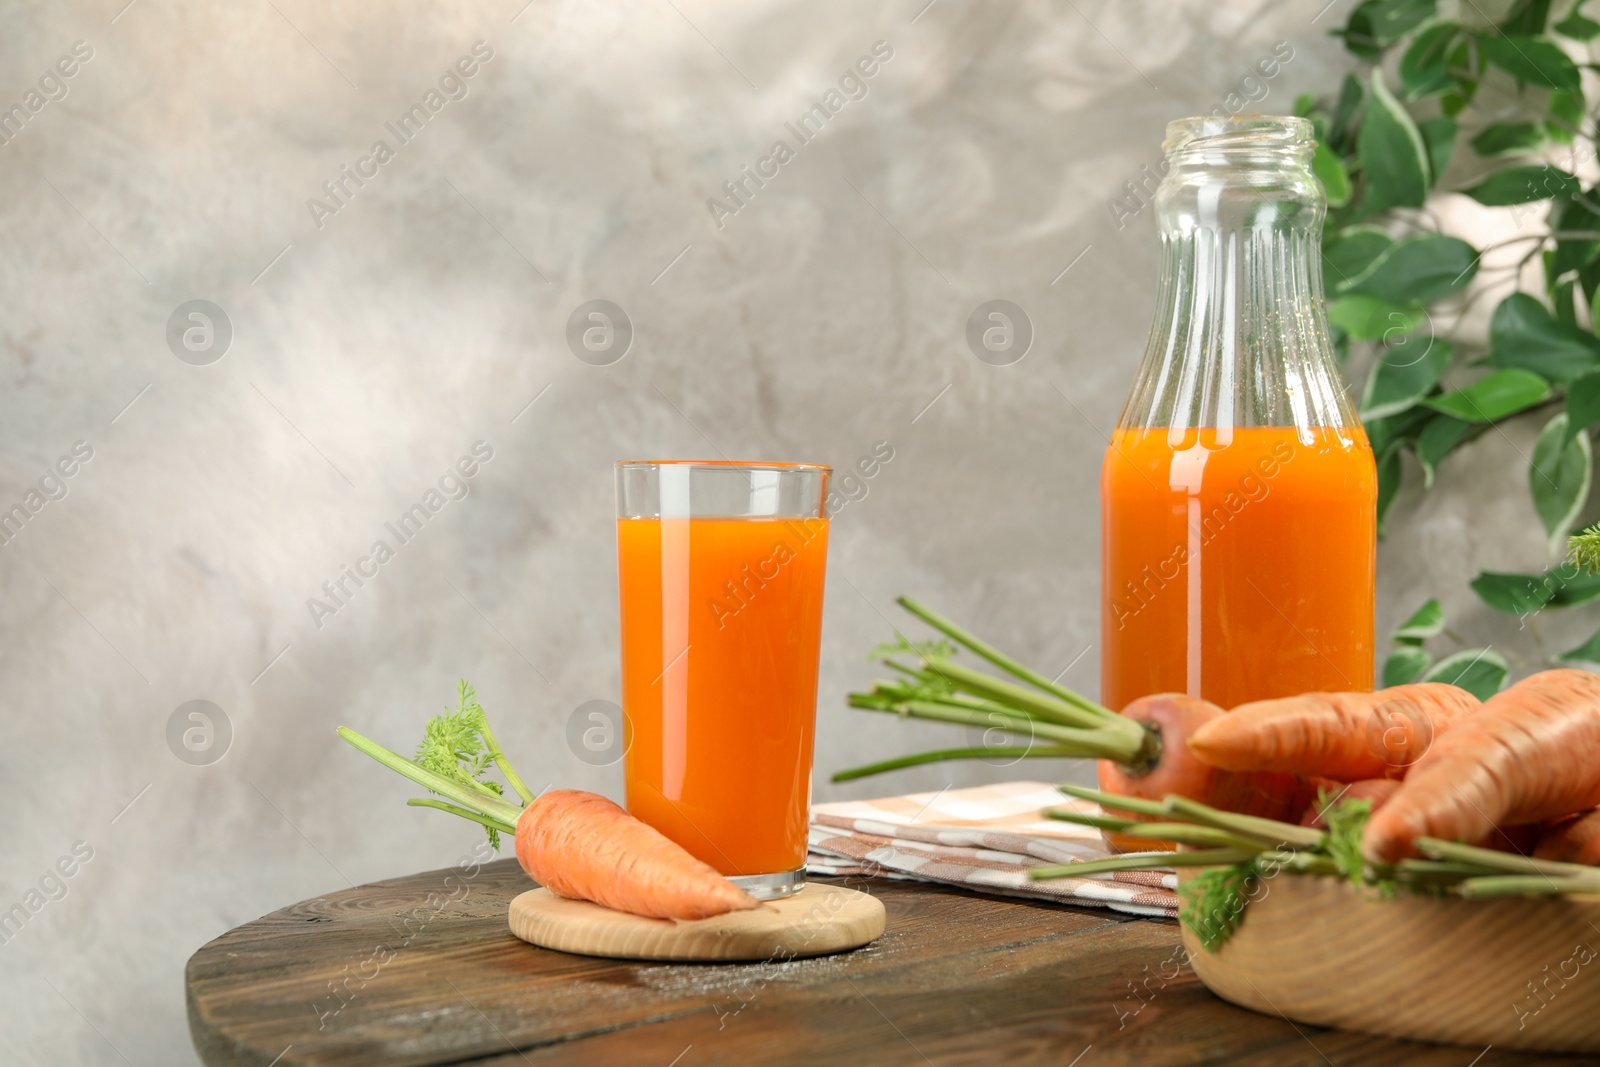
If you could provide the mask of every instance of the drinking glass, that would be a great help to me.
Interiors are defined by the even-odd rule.
[[[761,899],[790,895],[804,885],[828,520],[824,507],[831,469],[817,464],[670,461],[626,461],[616,465],[626,800],[629,811]]]

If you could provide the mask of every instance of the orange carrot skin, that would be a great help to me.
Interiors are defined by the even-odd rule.
[[[1339,803],[1348,800],[1369,799],[1372,803],[1372,811],[1379,810],[1401,787],[1401,781],[1385,778],[1359,780],[1348,784],[1324,779],[1313,779],[1314,783],[1326,791],[1329,797],[1337,796]],[[1301,817],[1300,825],[1318,829],[1326,829],[1319,801],[1313,801]]]
[[[535,881],[560,896],[591,901],[616,910],[654,918],[692,920],[758,907],[760,903],[700,859],[603,796],[577,790],[549,790],[530,803],[518,819],[515,841],[517,859]]]
[[[1420,836],[1467,842],[1485,839],[1498,828],[1543,821],[1600,805],[1600,676],[1579,669],[1561,668],[1538,673],[1493,696],[1480,709],[1439,739],[1410,771],[1401,790],[1368,822],[1362,849],[1373,861],[1390,862],[1412,854],[1412,841]]]
[[[1158,731],[1162,739],[1162,751],[1154,767],[1140,773],[1111,761],[1100,760],[1098,777],[1101,791],[1156,800],[1175,793],[1224,810],[1283,820],[1297,817],[1303,806],[1301,802],[1302,783],[1296,776],[1285,774],[1238,774],[1218,769],[1199,760],[1185,742],[1199,727],[1226,714],[1216,704],[1181,694],[1158,694],[1137,699],[1125,707],[1121,713]],[[1132,838],[1110,839],[1115,845],[1147,850],[1154,847],[1150,842]]]
[[[1316,693],[1244,704],[1198,730],[1188,743],[1197,756],[1213,766],[1232,771],[1272,771],[1316,775],[1346,781],[1404,776],[1406,769],[1424,755],[1438,738],[1479,707],[1479,701],[1467,691],[1443,683],[1414,683],[1371,692]]]
[[[1573,818],[1563,820],[1546,827],[1534,852],[1536,858],[1572,863],[1600,866],[1600,810],[1592,810]]]

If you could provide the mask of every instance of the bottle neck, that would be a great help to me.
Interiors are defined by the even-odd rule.
[[[1120,427],[1167,427],[1176,447],[1190,432],[1211,427],[1223,434],[1234,427],[1283,426],[1308,431],[1352,428],[1359,424],[1334,355],[1322,294],[1320,241],[1323,212],[1321,190],[1305,161],[1295,154],[1266,152],[1220,157],[1191,149],[1177,152],[1156,197],[1162,252],[1159,297],[1148,346]]]
[[[1277,426],[1303,430],[1302,438],[1318,430],[1354,430],[1360,425],[1334,354],[1322,292],[1322,188],[1310,169],[1309,125],[1303,134],[1293,120],[1262,120],[1244,128],[1207,126],[1212,120],[1175,123],[1168,146],[1168,173],[1154,197],[1163,250],[1160,289],[1144,359],[1119,425],[1124,429],[1166,427],[1175,447],[1196,430],[1215,429],[1219,439],[1236,427]]]

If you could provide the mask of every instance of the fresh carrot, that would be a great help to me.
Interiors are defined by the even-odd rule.
[[[1244,704],[1198,729],[1188,742],[1195,755],[1215,767],[1236,771],[1277,771],[1323,776],[1346,782],[1387,777],[1401,777],[1440,737],[1481,705],[1475,696],[1450,684],[1423,682],[1358,693],[1316,693]]]
[[[1213,703],[1181,694],[1158,694],[1137,699],[1122,710],[1122,717],[1138,723],[1155,737],[1154,758],[1142,763],[1101,759],[1098,768],[1098,782],[1103,792],[1158,801],[1174,793],[1222,810],[1281,821],[1296,816],[1304,805],[1300,780],[1295,775],[1274,773],[1239,773],[1221,770],[1198,759],[1185,742],[1207,724],[1221,720],[1227,713]],[[1117,848],[1149,850],[1151,843],[1107,832],[1107,840]]]
[[[1373,862],[1391,862],[1412,854],[1416,837],[1465,842],[1483,840],[1498,828],[1543,821],[1600,806],[1600,675],[1565,667],[1538,673],[1495,695],[1458,726],[1441,736],[1411,770],[1399,792],[1367,823],[1362,850]]]
[[[482,825],[497,848],[500,833],[515,833],[516,856],[526,872],[536,881],[560,896],[591,901],[616,910],[661,919],[695,920],[760,906],[759,902],[701,860],[601,795],[572,790],[549,790],[535,798],[506,760],[470,687],[462,681],[457,712],[430,720],[417,760],[410,760],[343,726],[337,734],[359,750],[445,799],[412,799],[408,803],[447,811]],[[518,796],[520,803],[507,799],[500,783],[481,779],[492,762]]]
[[[1321,795],[1301,816],[1300,825],[1320,829],[1327,828],[1324,817],[1327,807],[1345,800],[1370,800],[1373,812],[1388,801],[1401,786],[1398,780],[1383,778],[1366,779],[1348,783],[1344,783],[1314,777],[1311,782]]]
[[[516,854],[525,872],[557,895],[592,901],[620,911],[666,919],[697,919],[758,906],[758,902],[718,872],[610,800],[596,794],[573,790],[548,790],[527,807],[518,818],[515,837]]]
[[[1595,866],[1600,866],[1600,808],[1567,819],[1558,821],[1547,826],[1534,852],[1535,858]]]
[[[912,642],[905,639],[879,650],[879,658],[903,677],[877,683],[870,692],[851,693],[849,703],[860,708],[967,726],[986,740],[999,733],[1017,739],[1017,745],[954,748],[904,756],[835,773],[834,782],[937,761],[970,758],[1098,758],[1100,782],[1104,791],[1153,800],[1176,793],[1223,809],[1272,818],[1297,818],[1305,803],[1297,777],[1285,774],[1237,774],[1219,770],[1200,761],[1185,744],[1193,730],[1224,713],[1213,703],[1179,694],[1158,694],[1135,700],[1117,713],[1036,672],[913,600],[901,596],[899,605],[950,639],[1015,678],[1015,682],[953,661],[956,649],[946,641]],[[1122,841],[1114,834],[1108,838],[1120,846],[1151,850],[1151,840]],[[915,666],[897,657],[918,660]]]

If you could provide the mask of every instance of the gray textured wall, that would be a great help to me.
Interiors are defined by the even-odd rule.
[[[0,552],[1,909],[23,901],[77,841],[93,855],[0,951],[6,1061],[165,1064],[190,1060],[181,996],[184,959],[233,924],[328,889],[455,861],[475,838],[463,823],[402,806],[411,789],[334,740],[340,722],[406,748],[461,675],[473,680],[528,779],[620,793],[620,767],[591,767],[568,752],[564,724],[580,702],[618,696],[611,462],[641,455],[784,457],[846,465],[888,440],[895,457],[834,522],[821,683],[818,772],[951,738],[843,708],[899,592],[919,593],[1030,661],[1095,691],[1097,611],[1097,478],[1101,451],[1143,344],[1153,297],[1155,250],[1148,211],[1114,227],[1106,201],[1156,159],[1165,121],[1218,105],[1281,39],[1295,49],[1256,108],[1287,111],[1297,92],[1332,88],[1345,60],[1324,33],[1349,5],[1281,2],[1075,3],[531,2],[417,6],[166,0],[0,5],[0,103],[19,102],[81,40],[94,54],[0,151],[0,509],[14,505],[80,440],[94,453]],[[1526,446],[1490,436],[1447,469],[1432,497],[1402,503],[1384,557],[1382,628],[1433,590],[1477,626],[1461,578],[1480,562],[1537,564],[1543,548],[1524,503],[1487,518],[1470,506],[1473,479],[1521,480]],[[894,49],[867,89],[720,229],[704,204],[880,39]],[[315,624],[305,603],[481,439],[494,458],[339,611]],[[978,362],[962,336],[976,305],[1003,297],[1026,308],[1037,334],[1026,359],[1004,368]],[[609,367],[581,363],[563,337],[570,312],[595,297],[624,307],[636,331],[627,357]],[[234,332],[224,358],[203,367],[179,360],[165,338],[174,309],[196,298],[221,306]],[[206,766],[179,761],[166,733],[175,708],[199,698],[223,708],[233,734],[225,757]],[[479,40],[494,54],[409,145],[384,130]],[[382,137],[397,151],[336,213],[315,219],[306,201]],[[1016,772],[972,766],[933,768],[844,789],[818,784],[820,798],[966,783]]]

